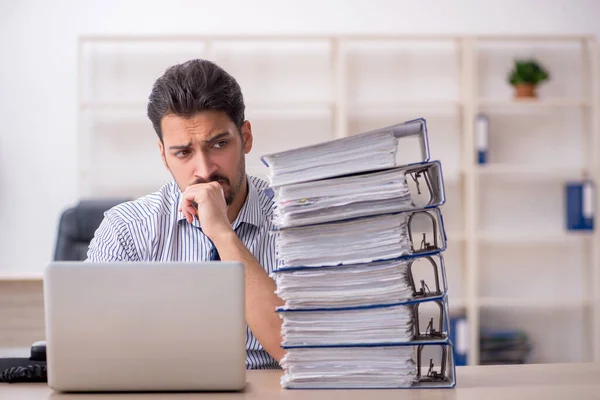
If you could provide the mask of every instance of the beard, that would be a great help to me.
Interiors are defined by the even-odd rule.
[[[235,183],[235,185],[232,185],[230,179],[222,175],[216,173],[213,174],[207,179],[198,178],[191,183],[191,185],[200,184],[205,183],[216,182],[220,184],[223,190],[227,206],[231,205],[235,199],[241,187],[242,179],[238,179]]]
[[[232,183],[230,179],[223,175],[214,172],[208,179],[197,178],[187,186],[202,183],[216,182],[220,184],[223,190],[227,206],[229,206],[233,203],[241,189],[246,179],[245,166],[245,161],[243,155],[238,168],[238,175],[235,179],[235,182]],[[186,189],[177,183],[179,187],[180,191],[182,192]],[[176,182],[177,181],[172,173],[171,174]]]

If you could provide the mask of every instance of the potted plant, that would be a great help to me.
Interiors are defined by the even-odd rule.
[[[549,79],[549,74],[535,59],[525,59],[523,60],[516,60],[513,68],[508,77],[509,82],[515,89],[515,98],[535,98],[537,97],[535,89],[541,83]]]

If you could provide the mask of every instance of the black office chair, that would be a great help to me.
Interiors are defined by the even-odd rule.
[[[59,224],[54,259],[56,261],[84,261],[87,257],[87,253],[90,242],[94,236],[95,232],[104,218],[104,212],[115,206],[130,199],[95,199],[93,200],[82,200],[75,206],[67,209],[62,213]]]

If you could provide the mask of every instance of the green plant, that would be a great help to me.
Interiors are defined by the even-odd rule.
[[[536,85],[550,78],[549,74],[536,60],[530,59],[532,60],[515,60],[515,64],[509,76],[509,82],[511,85],[524,84],[529,84]]]

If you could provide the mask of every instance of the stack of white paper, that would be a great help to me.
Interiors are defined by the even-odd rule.
[[[321,266],[369,262],[375,260],[393,259],[410,253],[412,247],[409,238],[407,226],[407,215],[401,213],[397,214],[361,218],[352,220],[284,229],[279,232],[276,247],[279,258],[283,261],[284,265],[289,267],[300,266]]]
[[[405,177],[406,169],[401,168],[349,176],[339,178],[274,187],[274,199],[276,206],[274,213],[274,221],[280,227],[284,228],[293,226],[313,224],[356,217],[389,213],[407,210],[415,206],[411,198],[411,194]]]
[[[262,156],[262,160],[269,167],[270,173],[269,178],[272,186],[278,186],[361,172],[370,171],[394,167],[397,163],[396,156],[399,137],[421,135],[424,129],[422,120],[417,120],[409,123],[400,124],[336,140],[274,154]],[[420,156],[410,160],[403,160],[402,164],[421,161]]]
[[[323,346],[350,345],[358,343],[365,344],[388,343],[403,343],[414,339],[413,305],[401,305],[397,306],[381,306],[369,308],[329,311],[293,311],[283,312],[284,320],[282,328],[283,346],[298,346],[302,345]]]
[[[383,346],[379,347],[302,348],[289,349],[281,364],[286,371],[281,381],[282,386],[295,389],[308,388],[391,388],[410,387],[416,378],[415,353],[413,346]]]
[[[282,271],[274,275],[277,286],[276,294],[285,301],[285,309],[329,308],[352,307],[371,305],[392,304],[412,298],[413,291],[407,273],[407,262],[394,260],[375,263],[368,263],[326,268],[314,268],[286,271]]]

